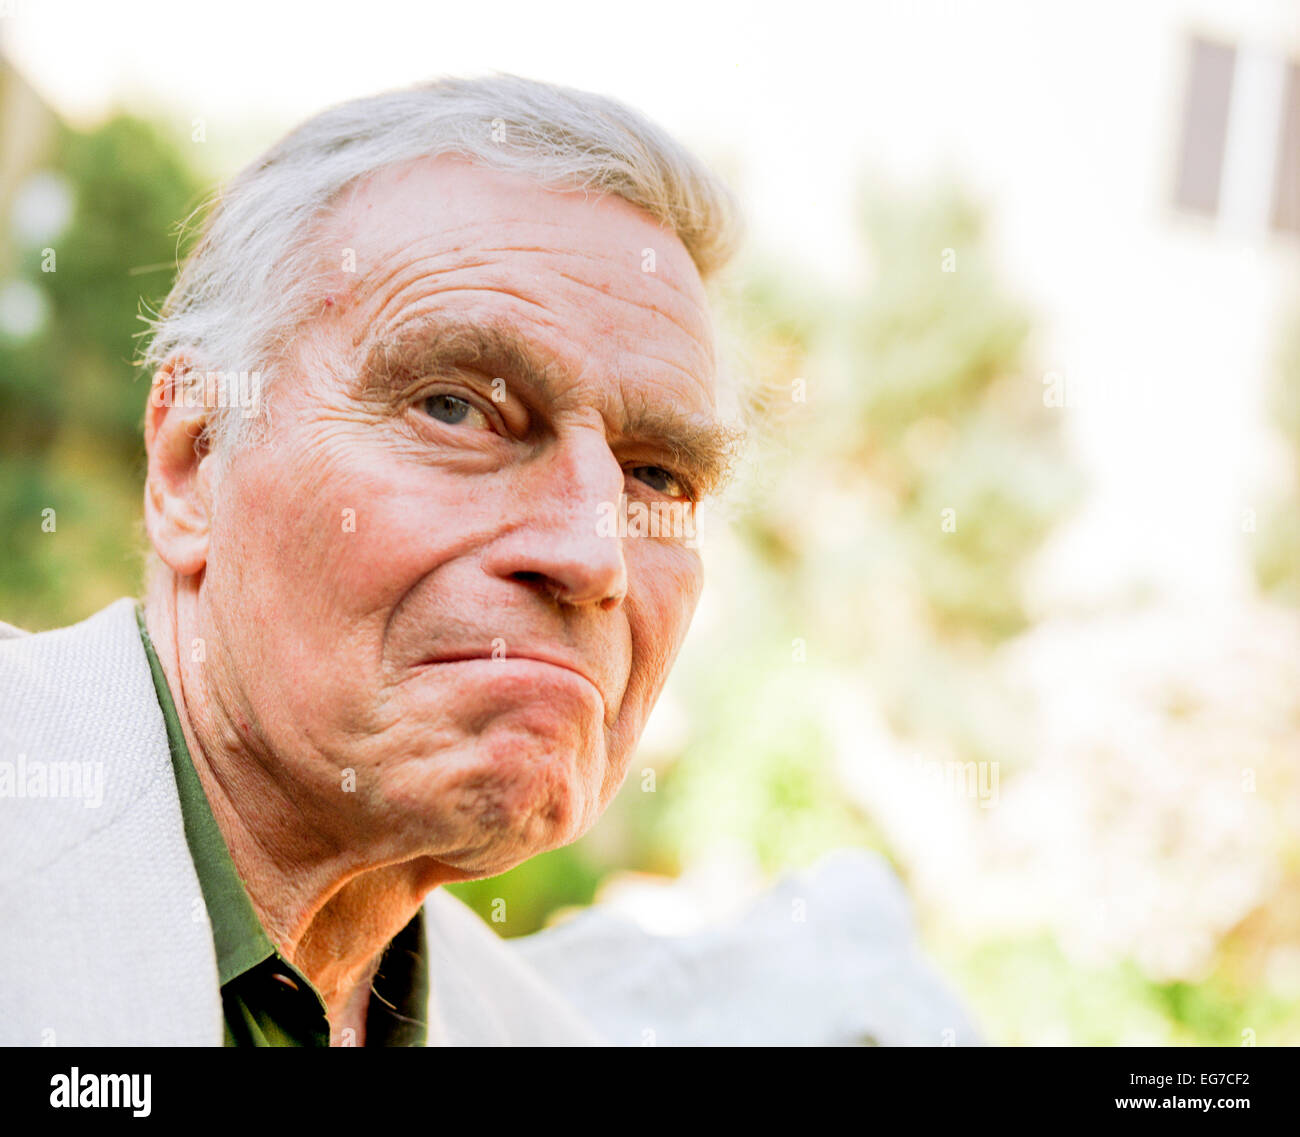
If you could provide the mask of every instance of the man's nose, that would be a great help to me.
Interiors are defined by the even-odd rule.
[[[519,484],[515,523],[490,551],[484,566],[489,573],[529,585],[557,601],[572,606],[595,605],[607,611],[620,605],[627,592],[627,572],[621,539],[599,524],[603,505],[617,504],[624,489],[624,473],[601,431],[585,428],[568,434],[518,470]]]

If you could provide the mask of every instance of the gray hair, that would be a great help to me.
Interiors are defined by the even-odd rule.
[[[301,324],[319,311],[323,298],[319,252],[311,239],[313,226],[350,185],[384,167],[423,157],[454,155],[496,170],[520,173],[544,185],[616,195],[646,211],[678,236],[706,281],[731,258],[740,237],[732,194],[708,169],[662,129],[614,99],[510,75],[481,78],[449,78],[338,105],[304,122],[244,169],[217,195],[201,234],[157,317],[148,321],[151,333],[140,363],[153,372],[178,352],[190,357],[190,367],[224,372],[261,371],[263,392]],[[239,405],[213,409],[208,428],[209,440],[226,455],[246,439],[251,428]]]

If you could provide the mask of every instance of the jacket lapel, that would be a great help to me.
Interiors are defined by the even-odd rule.
[[[0,762],[10,763],[10,792],[0,802],[0,1043],[23,1045],[222,1045],[222,1010],[211,933],[185,837],[163,721],[135,621],[133,600],[122,599],[78,625],[45,633],[0,640]],[[80,796],[54,793],[74,786],[81,777]]]

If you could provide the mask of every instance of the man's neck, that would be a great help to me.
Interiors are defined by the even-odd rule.
[[[347,1029],[357,1044],[362,1043],[371,983],[385,947],[417,912],[429,890],[451,877],[427,857],[371,857],[313,823],[323,819],[280,778],[276,755],[252,753],[227,725],[202,673],[203,664],[187,665],[178,646],[196,638],[197,589],[181,581],[149,589],[145,604],[145,621],[170,689],[192,761],[215,820],[262,925],[283,956],[311,981],[326,1003],[333,1045],[341,1044]]]

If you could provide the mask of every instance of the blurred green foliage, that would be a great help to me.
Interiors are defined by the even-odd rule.
[[[1241,1046],[1245,1037],[1294,1043],[1293,1006],[1285,999],[1217,972],[1200,983],[1152,983],[1134,963],[1092,968],[1069,962],[1049,937],[988,942],[966,955],[939,952],[946,969],[956,979],[991,1037],[1008,1046],[1052,1041],[1061,1045],[1105,1046],[1126,1045],[1188,1045]]]
[[[176,227],[199,202],[200,185],[176,148],[158,128],[128,115],[119,115],[88,133],[58,125],[51,171],[63,179],[75,205],[67,228],[46,246],[16,245],[16,276],[44,296],[47,317],[37,333],[17,339],[0,334],[0,599],[5,620],[34,629],[56,626],[84,617],[112,599],[138,590],[140,558],[141,426],[148,384],[133,366],[142,302],[157,305],[171,286],[178,254]]]

